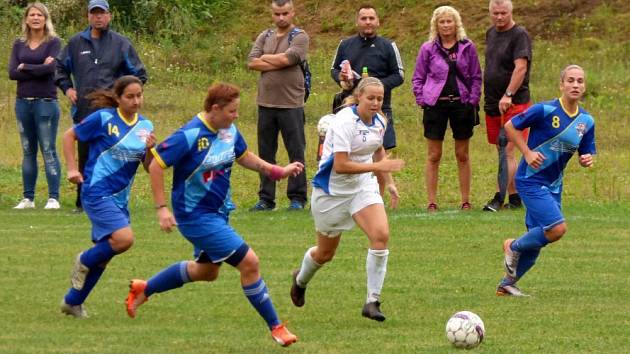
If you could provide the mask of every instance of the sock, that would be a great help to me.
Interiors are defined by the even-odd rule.
[[[244,294],[245,294],[251,304],[265,321],[270,329],[271,329],[281,323],[268,293],[268,289],[261,277],[257,281],[252,284],[242,286]]]
[[[528,250],[521,253],[517,264],[516,271],[517,279],[521,279],[524,275],[526,273],[533,267],[540,253],[540,249],[533,250]]]
[[[389,250],[386,249],[382,250],[378,250],[368,249],[368,252],[366,260],[367,282],[367,303],[372,302],[379,301],[387,269],[387,265]]]
[[[102,264],[108,261],[113,258],[116,254],[109,243],[107,237],[98,242],[90,249],[86,250],[81,254],[80,259],[81,263],[90,269],[94,268],[98,265]]]
[[[297,285],[303,288],[307,285],[315,274],[322,266],[314,261],[310,253],[317,247],[315,246],[308,249],[305,254],[302,263],[300,270],[297,276]]]
[[[191,281],[187,272],[187,265],[188,261],[184,261],[175,263],[162,270],[147,281],[147,285],[144,292],[147,297],[148,297],[155,293],[159,293],[181,287],[186,283]]]
[[[545,237],[543,229],[540,227],[531,228],[531,229],[516,240],[512,242],[511,247],[512,251],[522,252],[539,249],[545,246],[549,243],[549,240]]]
[[[89,270],[85,280],[84,287],[80,291],[75,289],[71,287],[66,295],[64,299],[67,304],[72,305],[79,305],[83,303],[90,293],[106,269],[99,266],[95,266]]]

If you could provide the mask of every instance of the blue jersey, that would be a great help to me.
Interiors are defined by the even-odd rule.
[[[146,142],[147,138],[153,130],[153,123],[136,113],[130,122],[123,118],[118,110],[114,108],[108,108],[94,112],[72,128],[78,140],[89,144],[89,154],[83,174],[82,197],[94,199],[113,196],[116,204],[122,208],[127,206],[131,186],[139,164],[144,160],[146,153]]]
[[[596,154],[594,118],[582,108],[578,108],[577,112],[571,113],[566,111],[560,100],[556,100],[535,104],[526,111],[512,118],[511,123],[519,130],[530,128],[527,144],[531,150],[542,153],[546,158],[539,169],[535,169],[529,166],[523,157],[521,161],[515,176],[516,181],[519,188],[525,188],[529,187],[538,188],[543,185],[556,194],[562,191],[563,172],[568,162],[576,151],[580,154]]]
[[[230,185],[231,168],[235,160],[244,155],[247,150],[246,142],[236,127],[232,125],[226,129],[215,130],[208,124],[200,113],[152,150],[156,160],[163,169],[174,165],[171,202],[174,214],[178,223],[195,223],[199,216],[206,213],[218,213],[227,214],[235,208],[231,200]],[[205,226],[199,225],[200,229]]]

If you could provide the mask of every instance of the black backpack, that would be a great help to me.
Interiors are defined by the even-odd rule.
[[[299,65],[301,69],[304,76],[304,84],[305,90],[304,101],[306,102],[310,94],[311,90],[311,77],[312,77],[309,65],[307,60],[305,60],[301,62],[300,61]],[[299,28],[295,26],[291,31],[288,36],[288,42],[290,46],[295,36],[304,31]],[[268,28],[265,35],[265,39],[270,36],[273,30]]]

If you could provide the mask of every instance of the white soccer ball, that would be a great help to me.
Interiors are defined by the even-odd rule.
[[[470,349],[475,347],[480,344],[483,340],[485,332],[485,327],[483,322],[479,316],[472,312],[468,311],[461,311],[454,314],[448,321],[446,325],[446,335],[449,342],[458,348]]]
[[[321,117],[317,125],[318,134],[321,136],[325,136],[329,126],[334,118],[336,116],[333,114],[328,114],[322,117]]]

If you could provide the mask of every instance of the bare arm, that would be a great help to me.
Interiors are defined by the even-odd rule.
[[[389,172],[376,172],[377,180],[378,178],[379,183],[382,183],[381,190],[387,189],[390,194],[391,200],[390,205],[392,209],[396,209],[398,205],[399,199],[399,194],[395,183],[392,174]],[[387,158],[387,155],[383,147],[374,152],[373,160],[377,162],[381,161]]]
[[[533,151],[529,148],[523,136],[513,125],[511,121],[508,121],[504,126],[508,139],[515,144],[518,149],[520,150],[529,166],[535,169],[540,168],[546,158],[543,154],[539,152]]]
[[[400,159],[390,159],[385,156],[378,161],[370,163],[360,163],[352,161],[348,156],[348,152],[336,152],[334,159],[333,168],[336,173],[343,174],[358,174],[370,172],[379,173],[386,173],[399,171],[404,165],[404,161]]]
[[[156,206],[158,219],[161,230],[168,232],[170,232],[176,224],[176,220],[167,205],[164,190],[164,170],[157,160],[153,158],[149,166],[149,171],[152,191],[154,202]]]
[[[514,61],[515,67],[511,77],[510,82],[506,90],[514,93],[520,88],[527,72],[527,58],[519,58]],[[504,95],[501,99],[499,103],[499,109],[502,115],[509,109],[512,104],[512,98]]]
[[[272,179],[277,180],[291,176],[296,176],[303,172],[304,166],[301,162],[293,162],[284,167],[273,165],[263,160],[252,152],[247,151],[236,161],[242,166],[248,169],[262,173],[268,176]]]
[[[71,183],[75,184],[79,184],[83,182],[83,178],[77,167],[77,161],[75,155],[75,142],[77,138],[73,128],[71,127],[64,133],[63,138],[63,151],[65,159],[67,170],[67,178]]]
[[[150,150],[154,147],[156,143],[156,139],[155,135],[152,131],[148,137],[147,136],[146,146],[146,150],[145,157],[143,161],[143,166],[144,168],[147,173],[149,172],[149,167],[153,159],[153,155],[151,151]]]

